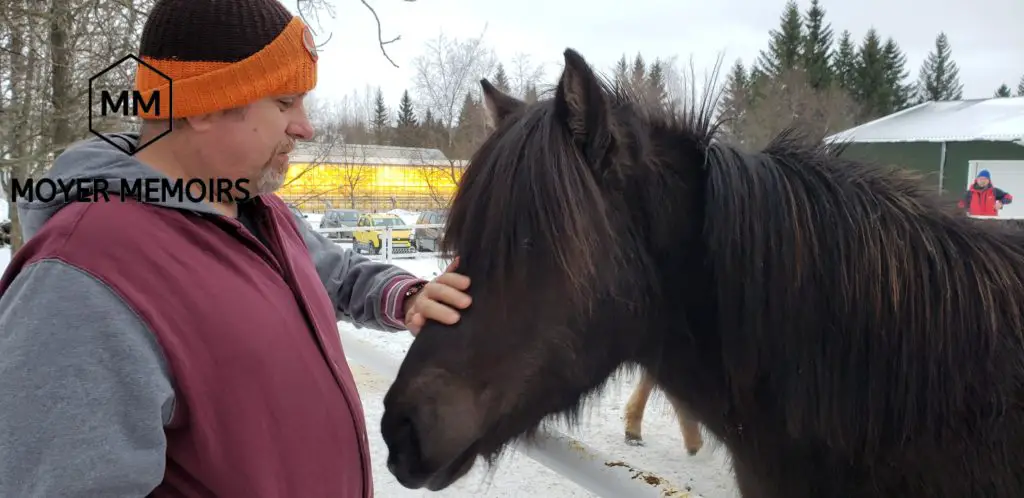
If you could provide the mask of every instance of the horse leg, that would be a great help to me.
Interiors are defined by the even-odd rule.
[[[666,397],[670,400],[676,414],[678,422],[680,426],[684,441],[684,445],[691,456],[695,455],[702,448],[703,442],[699,422],[692,417],[682,403],[666,393]]]
[[[644,372],[640,381],[628,401],[626,406],[625,415],[625,442],[630,445],[639,446],[643,444],[641,435],[642,429],[642,421],[647,402],[651,393],[655,386],[655,380],[645,372]]]

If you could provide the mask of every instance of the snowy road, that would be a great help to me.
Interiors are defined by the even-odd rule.
[[[682,436],[670,405],[657,390],[650,398],[643,428],[646,445],[642,447],[629,446],[623,442],[623,412],[625,404],[637,381],[635,377],[622,375],[608,384],[601,397],[590,402],[581,419],[582,426],[572,429],[562,426],[556,428],[598,450],[663,477],[680,488],[689,488],[702,498],[735,498],[739,497],[732,475],[726,451],[706,434],[704,448],[695,456],[688,456],[683,448]],[[366,413],[374,462],[374,478],[378,497],[512,497],[531,496],[575,498],[596,496],[520,453],[511,453],[490,473],[479,465],[459,483],[442,492],[414,491],[402,487],[386,469],[387,450],[379,433],[383,397],[391,381],[353,363],[352,368],[356,376]],[[403,357],[413,339],[408,333],[389,334],[367,329],[356,329],[349,324],[340,321],[347,334],[372,343],[383,351],[397,358]],[[392,262],[421,277],[431,278],[444,269],[435,258],[421,257],[417,259],[397,259]]]

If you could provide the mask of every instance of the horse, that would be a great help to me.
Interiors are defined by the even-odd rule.
[[[472,302],[455,325],[427,323],[412,343],[386,396],[380,425],[390,473],[406,488],[440,491],[466,475],[479,459],[492,470],[507,449],[534,436],[543,424],[556,419],[578,425],[581,408],[618,371],[642,367],[666,393],[679,399],[728,452],[737,489],[744,498],[1012,498],[1024,493],[1024,233],[970,219],[945,202],[920,173],[851,157],[845,147],[787,130],[756,150],[730,143],[714,113],[715,91],[678,107],[660,104],[600,77],[577,51],[566,49],[562,73],[551,95],[529,105],[480,81],[492,130],[470,159],[453,197],[442,247],[443,258],[459,257],[458,271],[469,277]]]
[[[625,442],[630,445],[637,446],[643,446],[642,429],[643,418],[649,396],[656,386],[657,380],[645,371],[627,402],[625,409]],[[697,454],[704,444],[699,424],[688,412],[685,406],[677,399],[671,396],[667,396],[674,410],[683,438],[687,453],[692,456]]]

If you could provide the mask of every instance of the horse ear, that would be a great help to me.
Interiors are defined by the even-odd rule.
[[[489,125],[493,128],[497,128],[506,117],[523,107],[525,103],[517,99],[502,92],[494,86],[486,78],[479,81],[482,87],[484,105]]]
[[[607,97],[599,79],[584,59],[575,50],[567,49],[564,53],[565,67],[558,83],[555,99],[555,106],[557,114],[564,122],[579,146],[586,152],[596,151],[603,148],[610,139],[609,124],[609,107]]]

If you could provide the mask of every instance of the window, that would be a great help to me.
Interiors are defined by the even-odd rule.
[[[396,226],[405,224],[400,218],[396,217],[393,218],[389,217],[382,218],[377,218],[373,220],[373,226]]]
[[[342,212],[338,213],[339,217],[341,221],[354,221],[359,217],[358,212],[352,211],[348,211],[346,212]]]

